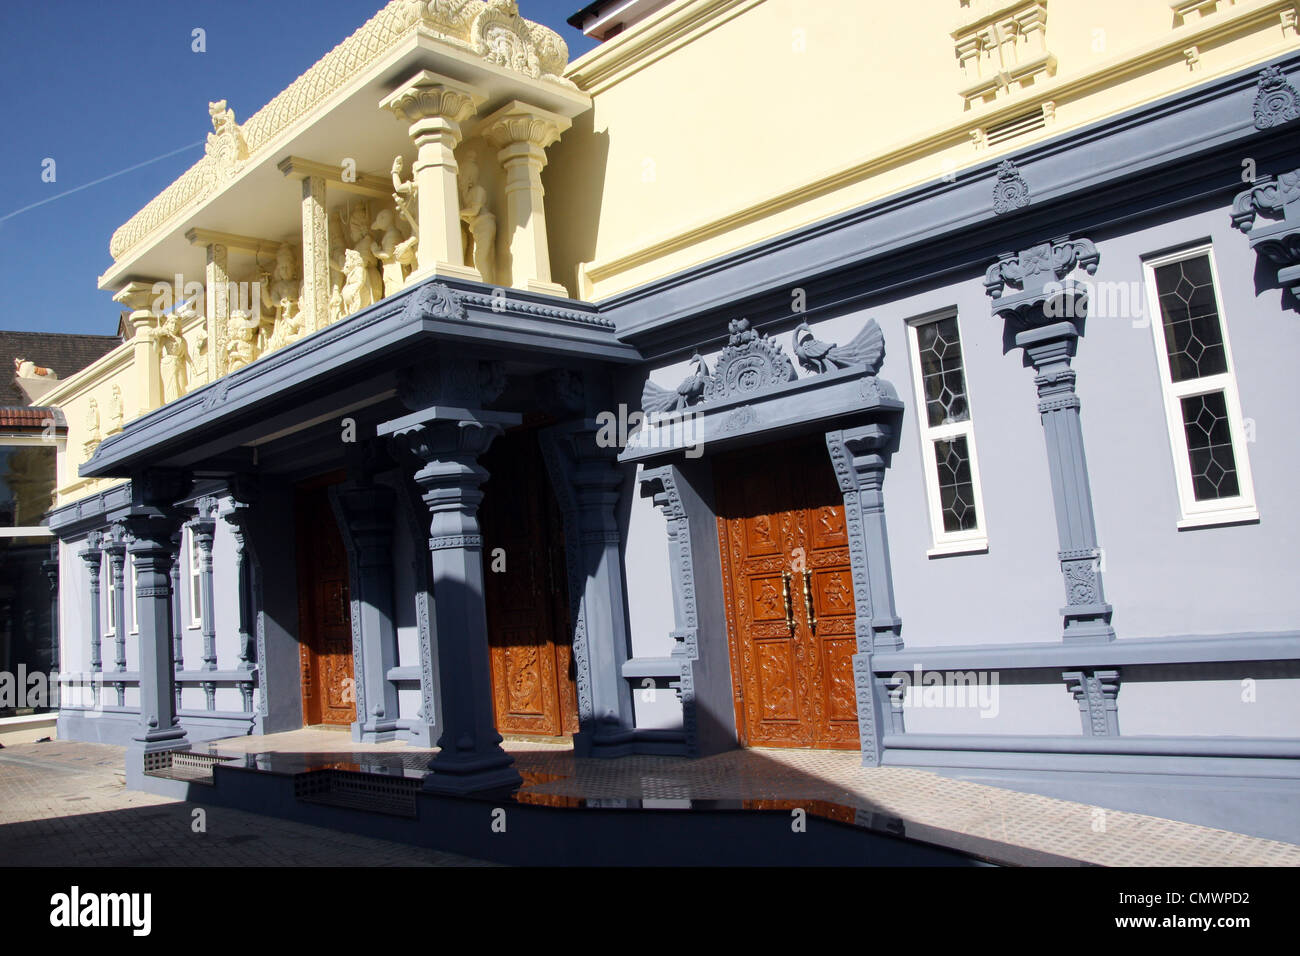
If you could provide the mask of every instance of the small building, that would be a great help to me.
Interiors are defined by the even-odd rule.
[[[1300,348],[1300,49],[1294,3],[925,0],[903,5],[683,0],[630,12],[595,50],[569,63],[565,41],[503,0],[417,4],[393,0],[259,111],[214,99],[206,155],[113,234],[102,284],[128,311],[131,339],[45,395],[70,423],[49,526],[60,539],[61,736],[126,744],[133,787],[177,750],[216,738],[336,724],[357,739],[438,747],[426,788],[469,793],[518,783],[501,734],[570,738],[578,755],[707,754],[741,746],[851,749],[869,766],[907,766],[1295,840],[1300,746],[1300,597],[1290,584],[1299,529],[1290,354]]]

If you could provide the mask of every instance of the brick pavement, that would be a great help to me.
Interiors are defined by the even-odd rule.
[[[0,751],[0,866],[454,866],[487,864],[452,854],[354,835],[230,809],[203,807],[207,832],[194,832],[193,823],[197,804],[125,789],[122,747],[76,742],[11,745]]]

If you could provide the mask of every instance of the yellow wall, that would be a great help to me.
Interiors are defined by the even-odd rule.
[[[593,94],[594,106],[552,150],[546,179],[554,274],[581,296],[599,299],[914,185],[939,178],[1042,139],[1278,55],[1300,44],[1283,24],[1293,0],[1220,0],[1216,10],[1178,25],[1169,0],[1046,0],[1045,44],[1058,63],[1054,74],[970,108],[958,91],[969,84],[959,68],[953,31],[986,11],[1030,7],[1028,3],[945,0],[681,0],[572,63],[568,75]],[[1045,99],[1055,103],[1055,118],[1046,128],[992,147],[977,147],[970,132],[1039,107]]]

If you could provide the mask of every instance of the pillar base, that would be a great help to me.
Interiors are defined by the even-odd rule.
[[[351,727],[351,738],[354,742],[369,743],[380,743],[399,739],[401,733],[395,721],[380,721],[372,720],[364,722],[352,722]]]
[[[434,725],[420,721],[411,724],[402,732],[403,738],[409,746],[427,749],[435,748],[438,734]]]
[[[527,279],[525,282],[525,289],[530,292],[566,298],[570,298],[567,288],[558,283],[533,279]]]
[[[443,751],[436,755],[429,765],[430,774],[424,778],[423,789],[429,792],[458,795],[504,790],[513,790],[522,785],[522,776],[513,768],[514,759],[494,745],[495,752],[466,758],[450,756],[443,760]]]
[[[1074,606],[1062,609],[1062,613],[1065,618],[1063,636],[1064,642],[1086,642],[1093,643],[1113,641],[1117,638],[1111,622],[1112,609],[1109,603],[1089,606]]]
[[[480,283],[484,281],[476,268],[445,262],[438,262],[431,268],[416,269],[405,280],[405,286],[411,286],[432,278],[441,277],[468,280]]]
[[[598,759],[621,757],[635,754],[635,730],[612,727],[610,730],[595,733],[580,731],[573,736],[573,752],[576,757],[588,757]]]
[[[192,746],[183,728],[176,727],[168,731],[160,731],[151,735],[146,739],[131,739],[126,748],[125,758],[126,784],[129,789],[142,789],[143,779],[152,770],[167,764],[158,760],[156,755],[166,754],[176,751],[189,751]]]

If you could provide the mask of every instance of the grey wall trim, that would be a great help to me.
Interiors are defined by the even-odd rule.
[[[132,499],[132,489],[130,480],[109,489],[83,498],[48,512],[46,519],[47,526],[61,539],[67,540],[103,527],[108,523],[107,514],[127,507]]]
[[[885,747],[898,749],[1030,753],[1142,755],[1292,759],[1300,757],[1300,739],[1190,736],[1059,736],[964,734],[910,734],[884,735]]]
[[[1300,630],[1274,633],[1244,633],[1208,636],[1186,636],[1118,640],[1101,645],[1046,643],[1009,644],[980,646],[961,645],[903,649],[876,653],[873,660],[876,673],[910,672],[918,666],[923,670],[1010,669],[1059,668],[1064,669],[1089,669],[1112,666],[1288,660],[1300,659]]]
[[[441,341],[460,349],[477,344],[491,351],[512,348],[584,362],[595,360],[626,364],[640,362],[640,353],[615,338],[609,322],[598,315],[594,306],[566,300],[537,303],[512,289],[500,309],[494,308],[490,288],[474,282],[431,280],[406,290],[130,422],[122,432],[104,440],[78,472],[87,478],[125,475],[146,461],[156,465],[164,453],[199,441],[199,432],[233,428],[242,421],[265,419],[267,407],[283,408],[288,395],[320,397],[386,370],[399,355],[410,356],[412,349]]]
[[[1232,193],[1240,188],[1240,156],[1250,155],[1264,168],[1289,152],[1284,133],[1257,130],[1252,117],[1261,64],[1033,145],[1014,154],[1014,162],[1031,190],[1032,201],[1023,208],[996,216],[991,197],[1003,156],[961,173],[952,182],[934,181],[601,301],[601,312],[616,321],[620,337],[638,346],[648,356],[680,352],[699,346],[700,334],[717,336],[712,328],[691,329],[686,321],[726,310],[758,316],[755,301],[770,295],[788,317],[789,288],[825,276],[832,287],[858,286],[852,297],[879,294],[892,285],[915,282],[923,266],[933,275],[971,267],[1005,249],[1007,233],[1059,235],[1075,227],[1066,218],[1077,213],[1094,231],[1179,199],[1206,192]],[[916,251],[867,283],[860,267],[907,251]],[[1288,53],[1269,62],[1294,78],[1300,70],[1300,53]],[[809,289],[808,302],[823,304],[835,296]],[[1231,156],[1231,161],[1207,158],[1218,151]]]

